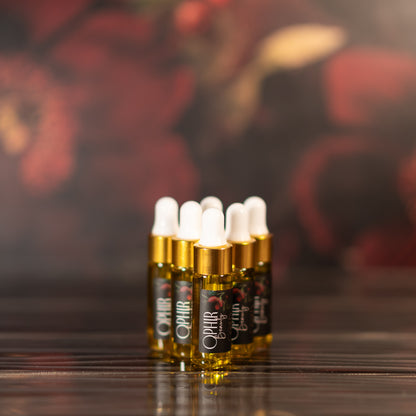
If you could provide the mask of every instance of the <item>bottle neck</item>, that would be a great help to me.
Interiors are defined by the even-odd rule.
[[[266,235],[260,235],[256,236],[256,235],[251,236],[255,239],[254,250],[254,262],[256,265],[260,263],[270,263],[272,259],[272,242],[273,234],[268,234]]]
[[[175,267],[180,268],[194,268],[194,245],[198,240],[185,240],[174,238],[172,240],[172,262]]]
[[[203,275],[224,275],[232,273],[232,246],[228,243],[222,246],[213,248],[201,246],[197,243],[194,247],[194,267],[195,273]]]
[[[229,241],[232,245],[232,262],[233,268],[238,269],[244,269],[253,268],[255,263],[254,262],[254,252],[255,240],[254,239],[244,242],[237,242]]]
[[[149,237],[149,261],[155,263],[161,263],[172,264],[172,236],[159,236],[151,234]]]

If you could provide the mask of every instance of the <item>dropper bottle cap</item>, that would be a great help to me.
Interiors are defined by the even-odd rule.
[[[249,219],[249,231],[252,236],[266,235],[270,233],[267,226],[267,209],[265,201],[261,198],[256,196],[248,197],[244,203],[244,205],[248,211]]]
[[[234,203],[227,208],[226,215],[226,237],[228,242],[232,243],[232,261],[233,267],[238,269],[249,268],[254,268],[254,247],[255,239],[250,236],[249,229],[249,223],[248,212],[242,203]]]
[[[231,257],[232,253],[231,248],[231,244],[227,243],[225,236],[224,223],[224,216],[222,212],[215,208],[208,208],[202,215],[202,224],[201,239],[195,246],[194,257],[195,255],[195,269],[196,273],[206,275],[223,275],[231,273],[232,269]]]
[[[220,199],[214,196],[208,196],[204,198],[200,202],[202,209],[203,212],[210,208],[215,208],[221,211],[222,213],[223,209],[223,205]]]
[[[256,263],[267,263],[271,261],[272,255],[272,236],[267,226],[267,207],[265,201],[261,198],[257,196],[253,196],[245,199],[244,205],[248,211],[249,221],[249,232],[251,236],[255,238],[256,242],[254,252],[254,259]]]
[[[172,260],[175,267],[182,268],[193,268],[194,258],[194,244],[199,240],[201,233],[202,210],[200,204],[195,201],[187,201],[180,207],[180,224],[178,233],[175,239],[173,237],[172,246]]]
[[[155,213],[154,222],[149,239],[149,261],[157,263],[171,263],[172,259],[172,237],[178,232],[178,204],[172,197],[162,197],[155,203]]]
[[[156,202],[155,207],[155,212],[154,223],[152,229],[152,234],[162,236],[171,236],[176,234],[178,230],[178,203],[173,198],[169,197],[162,197]]]
[[[226,215],[226,237],[228,241],[237,242],[243,242],[252,240],[249,232],[248,225],[249,225],[248,218],[248,213],[246,209],[243,204],[239,203],[234,203],[227,208]]]
[[[187,240],[199,240],[201,233],[202,211],[201,207],[199,203],[195,201],[187,201],[181,206],[180,211],[180,223],[179,230],[177,234],[178,239]]]

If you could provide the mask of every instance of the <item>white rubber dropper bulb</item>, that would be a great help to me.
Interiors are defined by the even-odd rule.
[[[244,205],[248,211],[249,221],[249,233],[253,236],[258,236],[270,234],[267,225],[267,209],[265,201],[261,198],[256,196],[252,196],[245,200]]]
[[[240,203],[234,203],[227,208],[226,215],[226,240],[234,242],[244,242],[251,241],[251,237],[249,231],[249,221],[247,209]]]
[[[223,205],[220,199],[216,197],[212,196],[210,196],[203,198],[200,203],[202,208],[203,213],[207,209],[211,208],[215,208],[221,211],[222,213],[223,209]]]
[[[202,209],[199,203],[194,201],[187,201],[181,206],[180,211],[180,224],[178,233],[177,238],[184,240],[199,240],[201,233]]]
[[[211,248],[219,247],[225,245],[227,242],[225,237],[224,222],[224,217],[223,212],[215,208],[208,208],[202,215],[202,225],[201,238],[198,244],[204,247]]]
[[[170,197],[162,197],[156,202],[155,207],[155,215],[153,227],[151,233],[157,236],[171,236],[175,235],[178,231],[178,206],[177,201]]]

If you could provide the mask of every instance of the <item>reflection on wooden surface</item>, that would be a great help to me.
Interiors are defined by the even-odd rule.
[[[303,415],[414,415],[416,411],[416,301],[416,274],[405,275],[349,276],[295,276],[275,287],[276,293],[274,328],[275,339],[268,355],[258,356],[250,362],[224,373],[201,374],[197,372],[181,372],[178,368],[148,357],[144,330],[145,312],[142,286],[111,279],[100,281],[64,280],[46,281],[19,279],[3,279],[0,283],[0,331],[0,415],[7,415],[211,415],[273,415],[280,416]]]

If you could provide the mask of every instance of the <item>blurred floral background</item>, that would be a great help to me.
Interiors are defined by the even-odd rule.
[[[392,8],[389,0],[358,2],[343,0],[17,0],[0,0],[0,272],[9,274],[90,275],[116,274],[130,276],[145,269],[146,240],[153,218],[153,205],[160,196],[171,195],[180,203],[212,194],[220,197],[226,205],[256,193],[269,203],[269,224],[276,237],[276,279],[290,268],[331,266],[346,269],[416,266],[416,25],[416,3],[412,0],[397,0]]]

